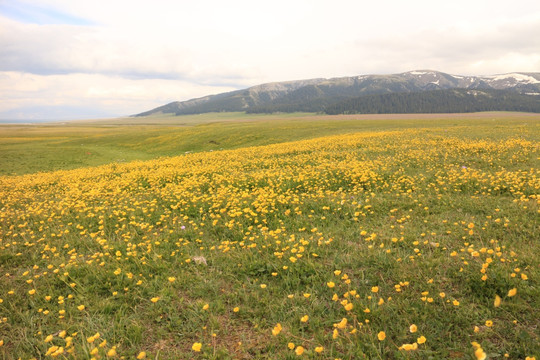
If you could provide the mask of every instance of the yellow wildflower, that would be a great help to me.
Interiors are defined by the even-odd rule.
[[[478,347],[475,351],[474,353],[477,360],[485,360],[487,357],[487,355],[481,347]]]
[[[412,344],[404,344],[399,348],[406,351],[410,351],[415,350],[418,348],[418,344],[416,342]]]
[[[116,348],[117,347],[113,347],[110,349],[109,350],[106,355],[108,356],[106,357],[113,357],[117,355]]]
[[[45,354],[46,356],[49,355],[53,354],[54,353],[58,350],[59,347],[57,346],[51,346],[53,347],[49,348]]]
[[[337,324],[335,326],[340,329],[344,329],[347,325],[348,320],[346,319],[348,318],[342,318],[342,320]]]
[[[273,327],[272,333],[275,337],[276,336],[281,332],[282,328],[281,324],[279,323],[278,322],[274,328]]]

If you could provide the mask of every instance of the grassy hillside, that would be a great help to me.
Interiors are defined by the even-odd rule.
[[[271,127],[264,122],[202,125],[182,130],[226,140],[233,148],[247,140],[261,143],[260,131],[274,141],[296,136],[312,137],[340,131],[351,133],[255,147],[189,154],[175,157],[19,176],[0,176],[0,355],[7,359],[33,358],[281,359],[482,359],[486,353],[491,358],[529,359],[540,354],[538,310],[540,306],[539,275],[540,135],[538,118],[494,120],[485,117],[477,119],[363,121],[340,119],[351,124],[344,130],[328,119],[293,122]],[[181,128],[131,140],[134,149],[174,149],[171,139],[181,139]],[[94,134],[95,146],[109,142]],[[242,138],[240,129],[254,136],[253,140]]]
[[[81,121],[58,124],[23,125],[0,125],[0,174],[19,174],[93,166],[111,163],[123,163],[135,160],[147,160],[163,156],[176,156],[184,153],[235,148],[270,144],[359,131],[441,126],[453,127],[467,124],[474,127],[489,124],[505,126],[526,123],[538,123],[538,115],[518,113],[498,113],[415,115],[387,115],[321,116],[310,114],[287,114],[269,115],[234,113],[220,113],[175,117],[162,116],[143,118],[114,119],[101,121]]]

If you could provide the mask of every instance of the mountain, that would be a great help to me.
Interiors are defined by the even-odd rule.
[[[176,101],[134,116],[147,116],[156,114],[165,113],[180,115],[213,112],[244,111],[252,107],[270,102],[300,88],[312,85],[317,83],[324,79],[313,79],[307,80],[272,83],[258,85],[251,88],[202,97],[181,102]]]
[[[380,95],[402,93],[419,93],[428,91],[456,89],[477,90],[496,90],[522,95],[519,100],[532,99],[540,102],[540,73],[515,73],[486,76],[458,76],[430,70],[417,70],[398,74],[386,75],[367,75],[326,79],[314,79],[263,84],[245,89],[179,102],[170,103],[134,116],[145,116],[164,113],[177,115],[229,111],[244,111],[254,113],[285,112],[303,111],[310,112],[325,112],[327,108],[335,109],[335,105],[354,99],[370,95]],[[446,96],[452,93],[439,92],[433,96]],[[381,107],[380,112],[390,112]],[[502,96],[494,93],[490,96]]]
[[[356,114],[401,113],[447,113],[466,112],[499,111],[540,112],[540,96],[533,96],[504,90],[482,89],[449,89],[445,90],[433,90],[420,92],[398,93],[379,95],[370,95],[349,99],[326,107],[325,112],[329,114]]]

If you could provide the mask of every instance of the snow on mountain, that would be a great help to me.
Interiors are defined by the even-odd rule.
[[[509,73],[511,74],[506,74],[487,76],[482,77],[485,78],[490,79],[496,81],[512,79],[514,82],[518,82],[530,84],[539,84],[540,82],[540,81],[533,77],[525,74],[519,73]]]

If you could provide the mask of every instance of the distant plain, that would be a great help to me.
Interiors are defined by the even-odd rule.
[[[539,114],[504,112],[483,112],[462,114],[388,114],[366,115],[322,115],[310,113],[273,114],[216,113],[176,116],[164,115],[93,120],[31,124],[0,124],[0,175],[14,175],[100,165],[116,162],[127,162],[135,160],[147,160],[159,157],[180,155],[185,153],[264,145],[347,133],[424,127],[489,126],[507,126],[511,127],[527,124],[538,127]]]

